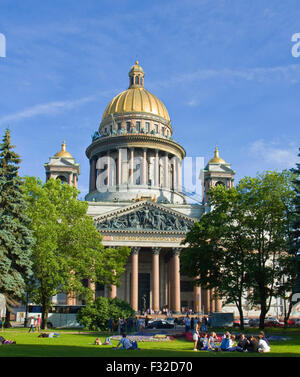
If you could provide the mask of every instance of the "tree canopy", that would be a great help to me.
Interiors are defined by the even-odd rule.
[[[93,294],[91,287],[85,285],[84,281],[88,280],[92,283],[111,284],[118,285],[120,276],[124,270],[124,266],[130,252],[130,248],[122,247],[117,249],[111,248],[104,248],[102,244],[102,237],[96,229],[92,218],[86,214],[89,203],[77,200],[78,190],[75,188],[63,183],[59,180],[50,179],[45,183],[34,177],[25,177],[25,184],[26,197],[29,205],[27,212],[32,221],[31,226],[36,241],[32,255],[35,283],[32,289],[33,299],[36,303],[41,304],[43,317],[42,321],[43,327],[47,321],[47,315],[52,296],[62,292],[74,296],[81,296],[88,302],[92,300]]]
[[[205,288],[215,288],[216,293],[223,297],[227,303],[231,302],[236,304],[242,320],[243,316],[242,302],[245,297],[251,305],[259,305],[261,309],[260,322],[260,327],[264,328],[264,319],[270,307],[272,298],[277,294],[277,286],[282,276],[281,262],[289,258],[288,249],[289,214],[292,210],[294,194],[291,184],[292,176],[290,172],[267,172],[254,178],[247,177],[241,180],[236,187],[228,190],[221,186],[216,186],[209,191],[210,198],[211,212],[202,216],[187,236],[185,242],[189,244],[188,249],[183,252],[181,258],[182,272],[194,277],[198,277],[198,282]]]

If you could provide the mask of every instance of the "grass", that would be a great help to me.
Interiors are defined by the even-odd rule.
[[[264,354],[253,354],[234,352],[230,353],[218,352],[220,353],[203,351],[193,352],[193,343],[181,338],[168,342],[139,342],[139,347],[142,349],[137,351],[112,350],[112,347],[117,345],[117,341],[112,341],[112,346],[96,346],[93,344],[97,336],[99,336],[103,344],[108,333],[99,333],[74,330],[61,330],[55,331],[61,334],[58,338],[39,338],[37,333],[28,333],[28,329],[17,328],[6,329],[0,333],[5,339],[15,340],[17,344],[13,345],[0,345],[0,357],[105,357],[162,357],[168,358],[173,357],[210,357],[214,358],[219,357],[264,357],[300,357],[300,329],[268,329],[264,332],[268,335],[281,335],[290,338],[289,340],[271,341],[271,352]],[[244,331],[244,333],[258,334],[259,330],[251,328]],[[213,329],[219,333],[223,333],[225,329]],[[238,333],[239,329],[232,329],[232,333]]]

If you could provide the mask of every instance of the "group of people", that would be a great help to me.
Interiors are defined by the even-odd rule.
[[[36,320],[34,317],[32,317],[30,318],[29,331],[27,332],[31,332],[31,330],[34,334],[35,328],[39,333],[41,329],[41,317],[39,314]]]
[[[139,317],[135,316],[137,317],[130,317],[126,318],[126,319],[121,317],[115,322],[113,318],[110,318],[108,322],[108,326],[109,332],[113,332],[116,328],[119,334],[128,332],[129,333],[134,331],[136,331],[134,332],[141,331],[147,326],[150,319],[147,315],[146,318]]]
[[[213,351],[222,351],[231,352],[235,351],[242,352],[270,352],[270,344],[263,331],[259,333],[258,338],[252,335],[247,338],[244,334],[240,334],[238,338],[233,334],[228,331],[223,335],[221,342],[214,331],[209,334],[206,332],[200,334],[198,323],[194,330],[193,336],[194,346],[194,351],[202,350]]]
[[[202,332],[206,332],[209,325],[209,319],[205,316],[202,317],[202,319],[195,317],[189,318],[191,317],[187,314],[185,318],[184,319],[185,328],[185,332],[190,332],[188,331],[196,329],[196,327],[200,329]]]

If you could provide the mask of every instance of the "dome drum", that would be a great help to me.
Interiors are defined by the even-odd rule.
[[[129,71],[129,88],[114,97],[105,109],[99,129],[92,137],[92,144],[86,149],[86,154],[90,161],[90,182],[89,193],[85,199],[89,201],[132,201],[139,197],[156,197],[159,202],[181,204],[185,203],[185,197],[181,193],[182,170],[181,163],[185,156],[185,150],[172,139],[172,129],[168,111],[162,102],[153,94],[144,88],[144,72],[137,62]]]
[[[86,153],[87,157],[90,159],[104,152],[112,150],[116,150],[120,148],[144,148],[162,151],[163,152],[167,152],[177,157],[181,160],[183,160],[186,154],[185,149],[176,142],[163,137],[154,135],[132,134],[125,135],[118,135],[105,137],[101,137],[97,139],[87,148]]]
[[[156,196],[158,200],[166,203],[173,202],[176,198],[176,203],[180,204],[184,202],[184,197],[180,194],[182,177],[181,166],[182,159],[173,153],[175,150],[167,151],[166,148],[160,150],[154,146],[150,148],[149,143],[137,145],[136,141],[130,145],[117,146],[103,145],[103,148],[95,149],[91,152],[90,159],[90,166],[91,170],[90,179],[90,189],[86,199],[89,200],[106,201],[104,200],[130,201],[135,199],[137,195],[145,197]]]

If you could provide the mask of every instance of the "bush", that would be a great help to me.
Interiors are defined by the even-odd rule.
[[[78,322],[86,328],[90,330],[98,331],[101,330],[108,330],[108,322],[111,317],[115,322],[121,317],[125,318],[134,316],[135,313],[131,307],[128,303],[118,298],[110,299],[106,297],[98,297],[92,304],[88,305],[80,310],[77,317]]]

